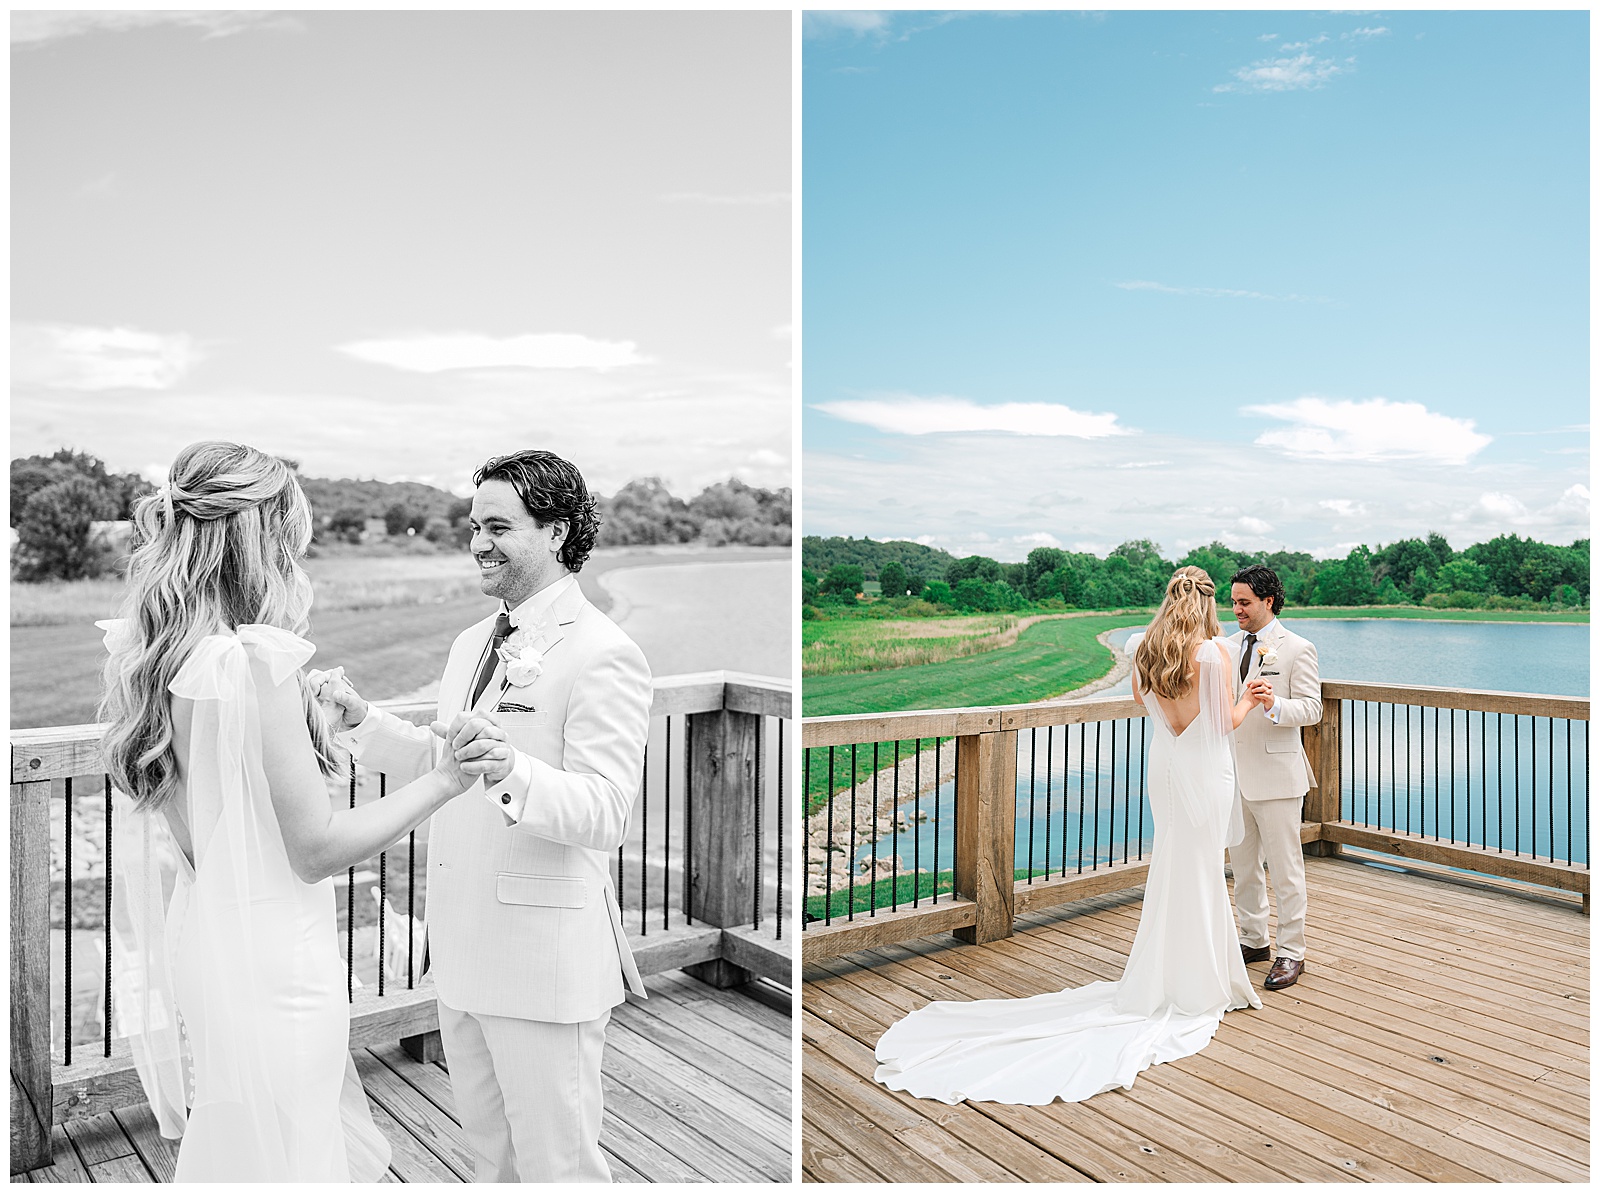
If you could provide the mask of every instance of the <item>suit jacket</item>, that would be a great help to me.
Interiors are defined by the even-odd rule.
[[[487,792],[482,780],[432,816],[428,854],[427,927],[432,972],[440,1000],[461,1011],[550,1022],[585,1022],[624,1000],[624,987],[645,994],[624,933],[608,864],[624,838],[642,776],[652,691],[649,669],[638,646],[588,601],[575,583],[551,607],[533,644],[543,649],[543,669],[530,685],[502,690],[506,664],[500,662],[474,710],[512,703],[533,710],[497,714],[516,753],[513,773]],[[365,765],[405,783],[433,768],[437,741],[430,732],[372,706],[361,726],[342,737]],[[493,614],[457,636],[440,683],[438,716],[447,723],[464,708],[496,619]]]
[[[1316,781],[1302,744],[1300,727],[1318,723],[1323,715],[1316,648],[1311,642],[1291,632],[1277,619],[1259,637],[1244,679],[1263,678],[1272,683],[1277,720],[1275,725],[1260,706],[1251,710],[1235,732],[1237,785],[1243,798],[1250,801],[1302,797]],[[1242,630],[1229,637],[1236,654],[1244,648],[1246,634]],[[1233,676],[1238,692],[1244,688],[1236,669]]]

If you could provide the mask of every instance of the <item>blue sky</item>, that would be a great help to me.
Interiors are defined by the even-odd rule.
[[[791,483],[792,393],[791,18],[787,12],[39,12],[11,14],[11,437],[14,456],[75,446],[119,469],[162,474],[181,445],[201,437],[233,438],[300,459],[308,475],[416,479],[459,490],[488,455],[534,445],[569,455],[601,493],[651,473],[685,496],[732,474],[766,487]]]
[[[1333,553],[1438,529],[1458,547],[1507,531],[1563,542],[1589,533],[1588,13],[1401,12],[807,13],[803,52],[804,532],[919,539],[953,551],[1017,560],[1038,544],[1102,551],[1130,538],[1154,538],[1171,555],[1216,538],[1239,547]]]

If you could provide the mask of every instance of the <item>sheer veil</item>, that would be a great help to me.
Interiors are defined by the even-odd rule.
[[[172,694],[195,702],[181,814],[193,843],[193,864],[181,853],[161,813],[137,811],[128,796],[115,792],[114,1009],[163,1136],[189,1135],[179,1165],[192,1173],[247,1172],[254,1181],[306,1179],[296,1170],[302,1126],[285,1104],[281,1009],[264,1004],[296,957],[285,923],[305,891],[289,864],[261,761],[260,726],[249,655],[265,661],[274,685],[288,681],[315,651],[310,643],[274,626],[240,625],[236,635],[220,634],[203,639],[169,685]],[[341,1099],[345,1129],[333,1138],[335,1172],[348,1162],[352,1179],[375,1180],[388,1164],[389,1147],[373,1126],[363,1098],[355,1109]],[[122,622],[101,622],[109,650],[124,649],[127,631]],[[196,1063],[206,1101],[196,1103]],[[304,1105],[303,1110],[326,1115],[332,1106]],[[346,1049],[347,1086],[356,1076]],[[201,965],[177,961],[179,957],[205,959]]]

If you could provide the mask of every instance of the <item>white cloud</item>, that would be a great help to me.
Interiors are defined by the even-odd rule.
[[[176,385],[203,357],[197,340],[185,333],[164,334],[145,332],[123,327],[106,328],[44,323],[14,323],[11,337],[12,379],[14,386],[94,391],[120,389],[160,390]]]
[[[1325,499],[1318,502],[1318,507],[1329,510],[1342,517],[1350,517],[1366,515],[1368,508],[1364,502],[1346,498]]]
[[[1024,436],[1064,436],[1091,439],[1130,434],[1130,430],[1117,426],[1117,415],[1080,412],[1063,405],[1051,403],[1001,403],[987,406],[964,398],[903,396],[891,398],[837,401],[820,404],[815,408],[844,420],[867,425],[885,433],[915,435],[993,432]]]
[[[20,48],[30,48],[66,38],[100,32],[115,33],[161,25],[198,29],[207,38],[220,37],[256,29],[300,31],[304,26],[294,17],[259,11],[200,10],[194,11],[90,11],[14,10],[11,15],[11,45]]]
[[[358,359],[408,371],[435,373],[455,370],[517,368],[607,370],[648,363],[650,359],[639,354],[633,341],[603,341],[576,334],[532,334],[503,338],[467,333],[359,341],[338,346],[340,351]]]
[[[1354,60],[1341,65],[1328,58],[1319,58],[1307,51],[1295,55],[1261,60],[1233,71],[1236,82],[1216,85],[1213,90],[1219,92],[1244,90],[1274,92],[1316,89],[1324,85],[1329,79],[1348,72]]]
[[[1250,516],[1243,516],[1237,519],[1238,527],[1249,535],[1262,536],[1270,534],[1273,529],[1273,525],[1261,519]]]
[[[1380,26],[1376,27],[1361,27],[1343,34],[1340,37],[1345,40],[1367,40],[1377,37],[1387,35],[1390,31],[1387,27]]]
[[[1277,39],[1279,35],[1275,33],[1267,33],[1258,36],[1257,40],[1265,42],[1278,40]]]
[[[803,13],[803,35],[809,37],[823,36],[834,33],[850,33],[859,36],[870,34],[883,34],[889,32],[890,16],[886,12],[875,11],[808,10]]]
[[[1303,302],[1328,302],[1325,298],[1294,295],[1278,295],[1246,290],[1209,287],[1195,287],[1175,286],[1153,281],[1136,280],[1112,283],[1118,288],[1133,291],[1150,291],[1187,296],[1241,298],[1272,301]]]
[[[1453,418],[1427,409],[1418,402],[1395,402],[1379,396],[1365,401],[1337,400],[1308,395],[1287,403],[1244,407],[1242,413],[1260,415],[1292,423],[1288,428],[1266,431],[1255,440],[1260,445],[1275,448],[1293,457],[1357,461],[1418,460],[1462,466],[1491,442],[1491,437],[1476,432],[1474,420]]]
[[[1321,44],[1329,40],[1329,36],[1325,32],[1301,42],[1285,43],[1279,47],[1281,52],[1288,53],[1304,50],[1313,46]]]
[[[1531,534],[1544,541],[1566,543],[1589,534],[1587,461],[1532,468],[1525,462],[1475,462],[1468,468],[1442,468],[1425,461],[1359,460],[1295,457],[1248,442],[1189,438],[1148,428],[1139,435],[1097,439],[928,435],[899,439],[890,453],[854,454],[808,446],[804,459],[804,533],[910,539],[1012,561],[1026,557],[1028,536],[1048,533],[1072,549],[1104,553],[1127,540],[1151,538],[1173,559],[1187,547],[1216,540],[1266,550],[1285,548],[1341,558],[1360,541],[1373,546],[1440,530],[1459,549],[1502,533]],[[1122,467],[1157,454],[1171,465],[1156,470]],[[1485,491],[1508,495],[1521,506],[1479,502]],[[1268,524],[1270,531],[1241,523],[1246,516]],[[953,478],[959,481],[960,501],[952,501]],[[1323,503],[1347,501],[1348,507],[1332,508]]]
[[[1116,465],[1121,469],[1138,469],[1160,467],[1168,465],[1171,461],[1163,460],[1142,460],[1140,461],[1129,461]]]
[[[769,192],[728,193],[722,194],[706,192],[674,192],[662,194],[659,199],[664,202],[713,205],[751,206],[786,204],[791,198],[789,192]]]

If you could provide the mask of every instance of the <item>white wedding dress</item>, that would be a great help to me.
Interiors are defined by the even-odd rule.
[[[1139,925],[1122,978],[1022,999],[932,1002],[891,1026],[878,1041],[876,1079],[890,1088],[953,1104],[966,1099],[1030,1105],[1080,1101],[1106,1090],[1131,1087],[1137,1074],[1150,1066],[1197,1053],[1211,1040],[1226,1010],[1262,1006],[1244,967],[1225,881],[1225,846],[1242,836],[1242,819],[1236,805],[1231,740],[1231,653],[1223,638],[1202,644],[1197,651],[1200,708],[1193,722],[1175,733],[1152,696],[1145,697],[1153,726],[1148,767],[1148,791],[1154,824],[1153,852]]]
[[[164,1137],[182,1139],[175,1173],[179,1181],[376,1181],[387,1169],[391,1148],[376,1129],[350,1054],[346,968],[338,947],[333,880],[303,883],[290,866],[262,766],[259,713],[247,650],[266,663],[275,684],[289,683],[316,648],[274,626],[240,625],[236,633],[203,638],[169,685],[171,696],[194,701],[185,786],[166,813],[140,813],[120,791],[114,797],[113,1004],[117,1029],[128,1036],[141,1080]],[[126,622],[100,622],[113,656],[128,645]],[[185,829],[194,847],[192,865],[168,827],[168,814]]]

